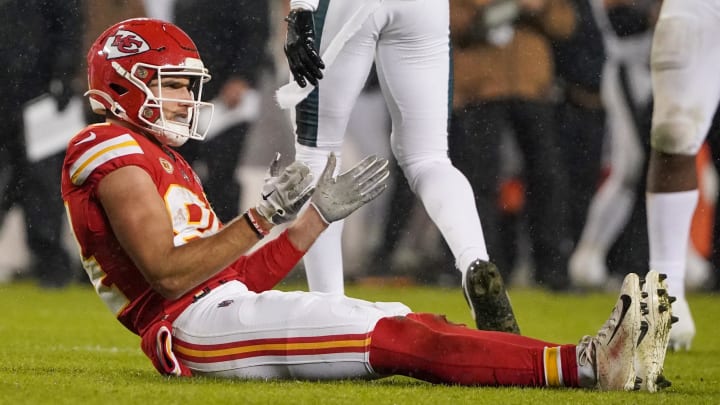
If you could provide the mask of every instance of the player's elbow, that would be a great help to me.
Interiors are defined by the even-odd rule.
[[[182,275],[182,273],[177,271],[177,267],[173,265],[171,260],[166,259],[164,260],[148,260],[144,261],[140,260],[136,261],[138,268],[151,288],[160,295],[169,300],[173,300],[179,298],[185,293],[193,287],[188,285],[187,277]],[[159,254],[157,257],[169,258],[168,255]]]
[[[186,293],[189,289],[182,281],[175,277],[159,277],[148,281],[152,289],[161,295],[166,299],[170,300],[174,300],[179,298]]]

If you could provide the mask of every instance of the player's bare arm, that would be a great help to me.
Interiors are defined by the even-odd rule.
[[[329,225],[322,220],[322,218],[318,212],[314,207],[310,207],[302,213],[292,225],[288,229],[288,238],[295,248],[302,251],[307,251],[319,236]]]
[[[120,168],[103,178],[98,187],[98,194],[117,239],[154,289],[167,298],[172,299],[179,297],[235,261],[258,241],[258,232],[267,233],[274,225],[293,220],[306,201],[313,195],[311,206],[288,230],[289,241],[299,250],[307,250],[330,223],[343,219],[384,191],[387,186],[388,161],[371,155],[343,174],[332,176],[337,161],[332,153],[314,194],[309,186],[312,179],[306,166],[298,162],[293,163],[276,176],[271,164],[271,176],[267,179],[260,204],[249,212],[254,221],[234,220],[214,235],[196,239],[176,248],[173,242],[173,228],[164,203],[149,175],[142,169],[132,166]]]
[[[168,299],[178,298],[235,261],[258,241],[258,237],[268,234],[274,225],[292,221],[312,194],[310,183],[312,179],[306,166],[297,161],[281,171],[275,158],[273,162],[258,205],[247,212],[243,218],[236,219],[213,235],[192,240],[183,245],[176,247],[173,242],[175,233],[163,199],[158,193],[153,180],[144,170],[134,166],[129,166],[118,169],[103,178],[98,187],[98,194],[117,239],[154,289]],[[325,227],[314,226],[310,224],[293,229],[291,242],[299,249],[306,250]],[[168,104],[163,111],[172,112],[172,106]],[[309,223],[303,220],[300,225]]]
[[[154,289],[167,298],[172,299],[180,296],[229,265],[254,245],[258,240],[254,230],[244,221],[235,220],[214,235],[204,238],[199,238],[176,248],[173,243],[173,228],[164,203],[149,175],[143,169],[133,166],[128,166],[116,170],[105,177],[98,186],[98,195],[117,239]],[[271,224],[263,222],[264,226],[271,228]]]

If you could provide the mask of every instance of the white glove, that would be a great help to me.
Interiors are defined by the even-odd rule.
[[[302,207],[312,195],[314,189],[311,185],[313,177],[309,167],[304,163],[296,161],[285,168],[281,174],[279,164],[280,154],[277,153],[269,168],[262,191],[261,200],[256,207],[257,212],[270,222],[276,225],[290,221],[295,218]]]
[[[357,209],[378,196],[387,188],[386,180],[389,175],[388,160],[374,155],[368,156],[352,168],[336,177],[332,177],[336,166],[336,157],[332,152],[328,157],[326,166],[317,184],[311,201],[324,221],[329,224],[346,217]]]

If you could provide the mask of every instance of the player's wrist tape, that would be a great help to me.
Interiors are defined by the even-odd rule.
[[[250,209],[245,212],[243,216],[251,229],[253,229],[259,239],[261,239],[265,236],[268,235],[270,231],[263,228],[253,213],[251,209]]]

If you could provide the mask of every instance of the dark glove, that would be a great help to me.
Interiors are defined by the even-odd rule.
[[[292,75],[300,87],[306,87],[306,80],[315,86],[318,84],[318,79],[324,78],[321,69],[325,68],[324,63],[320,57],[317,49],[315,45],[315,30],[312,11],[306,10],[296,9],[290,11],[286,19],[288,26],[284,49]]]

